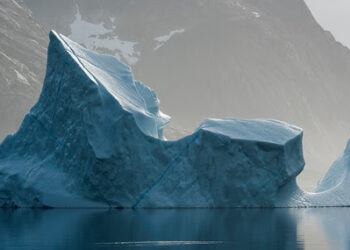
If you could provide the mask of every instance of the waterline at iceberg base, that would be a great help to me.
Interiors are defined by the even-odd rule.
[[[0,207],[120,207],[130,208],[155,207],[159,208],[198,207],[278,207],[327,206],[350,206],[350,193],[346,192],[350,181],[347,169],[349,164],[350,146],[331,168],[314,193],[306,193],[296,185],[295,178],[303,170],[304,162],[302,151],[302,129],[279,121],[268,120],[208,119],[201,123],[194,133],[177,141],[168,141],[163,138],[162,129],[171,119],[159,110],[159,102],[155,92],[140,82],[134,80],[130,68],[111,56],[103,55],[85,49],[67,38],[51,31],[46,76],[39,101],[25,117],[17,133],[7,136],[0,146]]]

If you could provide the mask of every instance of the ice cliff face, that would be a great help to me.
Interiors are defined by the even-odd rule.
[[[251,207],[274,206],[279,190],[288,183],[293,182],[304,166],[302,151],[302,129],[278,121],[266,120],[210,119],[204,121],[193,134],[176,141],[167,141],[162,139],[162,128],[170,119],[159,111],[157,97],[153,90],[135,80],[129,68],[112,56],[102,55],[89,51],[61,35],[51,32],[46,76],[41,95],[37,103],[25,117],[21,126],[16,134],[8,136],[0,146],[0,206],[41,207],[45,206],[54,207]]]

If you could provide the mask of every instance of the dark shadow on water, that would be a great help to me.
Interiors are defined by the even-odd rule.
[[[127,249],[332,249],[330,248],[345,249],[350,245],[350,208],[325,208],[321,209],[168,209],[128,210],[55,209],[49,210],[21,209],[0,209],[0,249]]]

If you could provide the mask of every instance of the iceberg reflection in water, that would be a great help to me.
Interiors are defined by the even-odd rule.
[[[135,246],[147,247],[154,246],[176,246],[195,245],[211,245],[226,244],[224,243],[228,244],[231,242],[217,241],[139,241],[141,242],[135,241],[137,242],[114,242],[96,243],[99,245],[116,245]]]
[[[25,209],[0,209],[0,249],[7,249],[139,249],[299,249],[347,249],[350,245],[350,232],[349,228],[350,208],[305,208],[301,209],[166,209],[162,210],[154,209],[126,210],[62,209],[47,210]]]

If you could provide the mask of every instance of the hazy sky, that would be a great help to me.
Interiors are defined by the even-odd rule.
[[[323,27],[323,28],[332,32],[335,38],[343,44],[350,48],[350,0],[305,0],[312,12],[314,16],[317,20]]]

